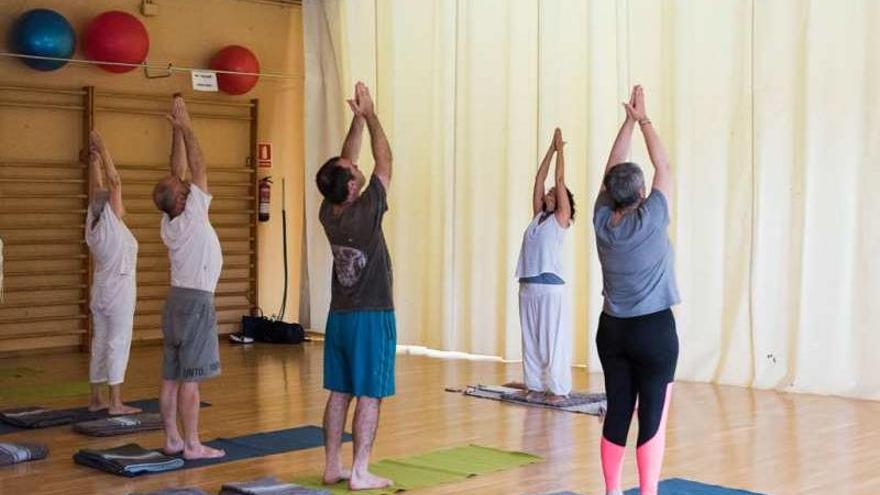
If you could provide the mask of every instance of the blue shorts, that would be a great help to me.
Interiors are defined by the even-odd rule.
[[[396,324],[394,310],[376,311],[330,312],[327,319],[324,350],[324,388],[335,392],[375,398],[382,398],[395,394],[395,380],[394,376],[396,345]]]

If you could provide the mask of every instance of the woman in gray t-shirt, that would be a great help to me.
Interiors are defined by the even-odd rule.
[[[596,201],[593,220],[599,257],[603,273],[604,308],[600,319],[596,342],[605,377],[608,408],[601,443],[601,457],[608,495],[621,495],[621,468],[628,430],[637,400],[639,425],[637,460],[642,495],[656,495],[665,442],[665,426],[678,353],[678,341],[671,307],[680,302],[674,274],[674,255],[667,231],[670,220],[669,205],[673,183],[670,166],[664,149],[645,111],[644,94],[641,86],[634,86],[629,102],[624,103],[627,116],[618,134],[610,154],[602,186]],[[650,195],[645,196],[644,176],[640,167],[625,160],[629,153],[632,134],[637,123],[642,131],[655,172]]]

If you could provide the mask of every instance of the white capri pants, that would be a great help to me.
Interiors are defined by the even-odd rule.
[[[562,285],[520,283],[519,304],[522,335],[522,349],[525,386],[531,391],[548,392],[557,395],[568,395],[571,390],[571,347],[572,329],[564,303],[566,286]]]
[[[110,385],[117,385],[123,383],[129,359],[129,355],[132,338],[134,313],[134,289],[132,286],[131,293],[118,298],[122,303],[99,309],[92,307],[92,332],[90,370],[90,382],[94,384],[103,383]]]

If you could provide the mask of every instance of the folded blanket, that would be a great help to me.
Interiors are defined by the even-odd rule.
[[[170,457],[158,451],[144,449],[140,445],[132,443],[110,449],[82,449],[74,455],[74,461],[79,464],[92,467],[111,473],[131,477],[146,473],[170,471],[182,467],[184,463],[183,459]]]
[[[79,433],[91,436],[106,436],[123,435],[133,433],[158,430],[162,429],[162,422],[161,415],[156,413],[141,413],[139,414],[124,416],[115,416],[89,421],[77,423],[73,425],[73,430]]]
[[[219,495],[331,495],[328,491],[302,487],[294,484],[284,483],[273,477],[265,477],[247,482],[232,482],[223,484]]]
[[[147,493],[143,492],[136,492],[128,495],[209,495],[208,493],[202,490],[195,488],[170,488],[168,489],[164,489]]]
[[[48,454],[48,448],[46,445],[33,443],[4,443],[0,442],[0,466],[9,465],[34,460],[38,460],[46,458]]]
[[[209,495],[208,493],[202,490],[195,488],[170,488],[146,493],[142,492],[136,492],[128,495]]]
[[[53,410],[41,407],[26,407],[7,410],[0,412],[0,421],[21,428],[41,428],[72,423],[80,409]]]

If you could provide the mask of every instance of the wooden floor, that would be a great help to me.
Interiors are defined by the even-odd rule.
[[[880,494],[880,403],[687,383],[678,384],[670,416],[664,477],[679,477],[778,495],[805,494]],[[442,389],[476,383],[492,384],[520,378],[520,365],[398,356],[397,396],[385,403],[374,458],[402,456],[469,443],[525,451],[545,457],[542,463],[417,492],[421,494],[528,494],[567,490],[588,494],[604,493],[598,453],[601,423],[594,417],[503,404],[465,397]],[[320,342],[294,347],[264,345],[248,348],[222,345],[223,376],[205,384],[203,398],[214,404],[202,414],[202,437],[233,436],[306,424],[320,424],[325,397],[322,387],[322,350]],[[73,434],[67,426],[1,436],[0,441],[36,441],[50,444],[50,459],[0,469],[0,494],[120,494],[178,486],[195,486],[216,494],[222,482],[274,475],[284,479],[320,472],[323,460],[321,448],[204,468],[133,479],[119,478],[73,464],[71,455],[83,447],[109,447],[134,440],[146,447],[160,447],[161,433],[98,439]],[[157,397],[159,347],[133,348],[125,396],[131,399]],[[0,367],[39,366],[48,370],[38,378],[45,382],[86,378],[87,355],[0,358]],[[575,375],[575,388],[601,390],[601,376],[580,372]],[[632,449],[626,457],[624,482],[628,487],[638,484]],[[83,399],[50,400],[44,405],[71,406]],[[23,405],[0,402],[0,407]]]

